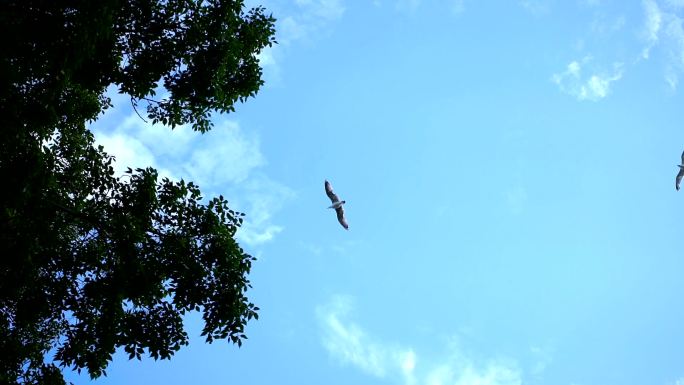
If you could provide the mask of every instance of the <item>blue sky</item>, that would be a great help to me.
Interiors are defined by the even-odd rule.
[[[247,213],[247,225],[238,233],[243,247],[259,258],[253,269],[251,298],[261,309],[259,320],[248,325],[249,340],[240,348],[226,343],[205,344],[199,335],[199,316],[187,317],[192,343],[169,361],[130,361],[118,354],[100,384],[203,384],[579,385],[684,385],[684,261],[681,249],[684,196],[674,190],[674,180],[684,143],[682,78],[684,74],[684,0],[524,0],[518,1],[428,0],[270,0],[262,2],[278,19],[278,45],[261,54],[267,84],[234,114],[215,117],[215,129],[203,136],[183,127],[174,131],[145,124],[130,110],[128,101],[114,97],[116,108],[93,125],[97,140],[119,159],[117,167],[154,165],[165,175],[197,181],[205,194],[224,194],[235,208]],[[322,187],[326,178],[346,202],[349,232],[339,226]],[[69,376],[77,385],[91,382],[86,377]]]

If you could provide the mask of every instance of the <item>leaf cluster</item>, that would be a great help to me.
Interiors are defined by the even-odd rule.
[[[0,181],[0,321],[0,383],[64,383],[60,366],[86,370],[94,378],[103,374],[118,347],[134,359],[147,354],[156,359],[167,359],[189,341],[181,319],[189,311],[202,311],[205,340],[226,339],[241,346],[247,321],[257,317],[258,309],[246,297],[253,258],[233,238],[245,215],[231,210],[223,196],[205,200],[195,183],[160,179],[153,168],[130,170],[123,176],[115,176],[110,155],[97,145],[85,124],[112,106],[104,91],[111,86],[130,96],[134,107],[145,102],[148,119],[171,126],[190,124],[201,133],[211,128],[211,112],[232,112],[235,104],[255,95],[262,82],[256,54],[274,42],[274,19],[260,7],[245,11],[242,0],[53,0],[8,0],[0,2],[0,33],[7,38],[0,43]],[[54,352],[53,361],[45,354]]]

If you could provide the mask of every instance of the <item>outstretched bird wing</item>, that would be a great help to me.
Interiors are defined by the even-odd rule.
[[[676,190],[679,191],[681,182],[684,177],[684,168],[680,168],[680,169],[676,177]]]
[[[683,166],[684,164],[684,152],[683,152],[681,157],[682,163]]]
[[[325,181],[325,190],[327,195],[331,200],[333,204],[339,202],[339,198],[338,197],[333,191],[331,184],[326,180]],[[339,217],[339,212],[338,215]]]
[[[337,217],[339,222],[344,228],[348,230],[348,225],[344,216],[344,210],[342,206],[336,208]]]

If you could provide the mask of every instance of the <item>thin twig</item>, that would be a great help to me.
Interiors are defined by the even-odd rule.
[[[159,104],[160,104],[163,102],[156,100],[145,97],[144,97],[140,99],[150,102],[153,102]]]
[[[147,122],[139,113],[137,109],[137,102],[135,102],[133,97],[131,97],[131,103],[133,108],[136,113],[143,121],[143,122],[147,123]]]

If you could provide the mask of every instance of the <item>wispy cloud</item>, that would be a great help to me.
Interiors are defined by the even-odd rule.
[[[682,26],[682,19],[674,14],[668,14],[668,22],[667,26],[664,31],[671,44],[670,48],[672,52],[674,57],[680,65],[684,65],[684,30]]]
[[[678,85],[679,79],[678,73],[670,66],[667,67],[665,71],[664,77],[666,82],[672,90],[676,89]]]
[[[113,167],[117,176],[123,175],[127,167],[136,168],[152,167],[159,168],[154,156],[148,148],[139,140],[133,137],[118,132],[106,133],[96,133],[96,138],[97,144],[103,145],[105,151],[116,158]],[[174,177],[169,173],[168,177]]]
[[[244,211],[248,214],[243,225],[236,234],[237,239],[253,246],[265,243],[270,241],[278,234],[284,230],[284,227],[273,223],[273,214],[282,209],[283,205],[295,197],[294,191],[287,187],[270,179],[263,175],[256,175],[240,185],[238,196],[242,198],[235,199],[236,207],[245,207]]]
[[[348,318],[353,310],[353,299],[348,296],[335,296],[328,304],[318,307],[317,312],[323,334],[322,344],[329,353],[342,364],[352,366],[372,376],[389,379],[395,383],[410,385],[422,384],[429,385],[522,385],[521,371],[516,363],[508,360],[489,360],[485,362],[477,362],[456,348],[451,349],[441,360],[424,359],[412,348],[393,343],[382,342],[370,335],[360,326]]]
[[[267,86],[273,82],[277,82],[281,80],[281,69],[279,63],[277,59],[278,51],[277,46],[270,47],[266,47],[256,56],[263,71],[263,78]]]
[[[146,123],[128,108],[129,115],[114,120],[105,116],[92,125],[97,144],[103,145],[105,151],[116,157],[114,167],[117,175],[122,175],[128,166],[132,168],[152,166],[157,169],[161,177],[190,180],[197,183],[207,197],[221,194],[230,200],[232,208],[246,213],[245,223],[238,233],[238,238],[250,245],[257,245],[270,240],[284,228],[271,222],[273,214],[279,210],[284,202],[293,195],[289,189],[258,172],[267,162],[260,149],[259,137],[255,134],[244,132],[237,122],[225,119],[219,120],[213,129],[205,134],[196,133],[186,126],[176,127],[173,131],[168,127]],[[118,104],[116,109],[127,108],[125,104]]]
[[[610,17],[600,14],[594,15],[594,17],[590,26],[590,30],[594,35],[602,37],[606,37],[621,31],[625,27],[626,23],[626,17],[623,15],[619,15]]]
[[[552,356],[553,351],[550,347],[542,346],[535,345],[530,347],[530,353],[532,354],[534,361],[530,370],[530,374],[535,377],[540,377],[542,374],[553,361]]]
[[[657,44],[658,38],[662,23],[663,15],[658,5],[655,0],[643,0],[643,4],[645,12],[645,19],[644,34],[646,41],[646,45],[642,51],[642,56],[645,60],[649,58],[652,47]]]
[[[124,170],[127,166],[138,167],[150,165],[169,170],[171,177],[191,179],[202,186],[213,188],[229,183],[238,183],[244,181],[255,168],[265,165],[265,160],[259,149],[259,140],[257,136],[244,133],[237,122],[224,120],[217,124],[212,130],[205,134],[195,133],[189,126],[181,126],[172,130],[168,127],[146,123],[133,113],[112,129],[101,129],[95,124],[95,133],[96,141],[104,146],[106,151],[116,156],[116,170]]]
[[[573,61],[568,64],[565,71],[553,75],[552,80],[562,91],[575,97],[579,100],[597,101],[608,96],[610,89],[612,83],[622,78],[623,72],[623,64],[618,62],[614,63],[611,70],[607,71],[589,71],[588,75],[584,75],[585,69],[591,62],[591,56],[587,56],[580,61]]]
[[[666,38],[667,44],[668,61],[664,76],[665,80],[672,89],[676,89],[678,83],[679,75],[684,69],[684,30],[682,26],[682,19],[674,14],[667,14],[667,24],[663,31]]]
[[[663,59],[663,79],[673,91],[677,88],[681,74],[684,70],[684,35],[683,20],[680,14],[684,6],[684,0],[641,0],[644,21],[633,36],[638,40],[637,51],[633,53],[635,60],[614,61],[611,68],[600,68],[586,59],[572,61],[564,72],[553,75],[552,79],[563,91],[576,97],[581,100],[599,100],[605,98],[610,92],[611,84],[621,78],[625,69],[623,62],[632,67],[657,55]],[[609,15],[602,9],[603,1],[595,0],[577,0],[580,5],[593,8],[594,16],[589,28],[588,36],[579,40],[580,44],[576,49],[582,51],[586,41],[599,40],[602,46],[608,44],[605,40],[619,34],[623,39],[625,27],[630,25],[625,15]],[[526,2],[533,0],[522,0]]]
[[[323,346],[343,363],[352,365],[371,375],[378,377],[384,377],[392,373],[403,373],[412,374],[415,363],[415,353],[410,349],[405,349],[398,346],[389,346],[373,341],[362,328],[353,323],[347,323],[344,319],[352,308],[352,298],[343,296],[337,296],[329,304],[318,309],[318,316],[323,325]]]
[[[267,87],[273,84],[278,84],[282,78],[282,64],[288,48],[297,42],[304,42],[309,43],[317,40],[329,33],[334,22],[343,17],[345,10],[344,0],[296,0],[289,2],[273,0],[248,0],[244,3],[249,7],[259,6],[263,5],[276,16],[276,39],[279,44],[264,49],[257,56],[263,69]]]
[[[342,17],[345,11],[345,7],[341,0],[295,0],[292,8],[282,10],[284,16],[279,21],[279,29],[278,40],[286,45],[298,40],[308,40],[327,32],[329,25]]]
[[[644,15],[645,19],[641,34],[645,43],[644,47],[641,54],[641,59],[648,59],[657,45],[660,51],[665,54],[665,63],[664,80],[672,89],[676,89],[679,82],[680,73],[684,71],[684,35],[683,20],[677,13],[684,5],[684,0],[668,0],[659,3],[655,0],[643,0]]]
[[[550,12],[551,8],[549,1],[543,0],[521,0],[517,3],[527,11],[533,15],[537,16],[546,14]]]
[[[323,250],[323,248],[317,244],[311,242],[307,242],[301,241],[298,243],[301,248],[314,255],[318,256],[322,254]]]

